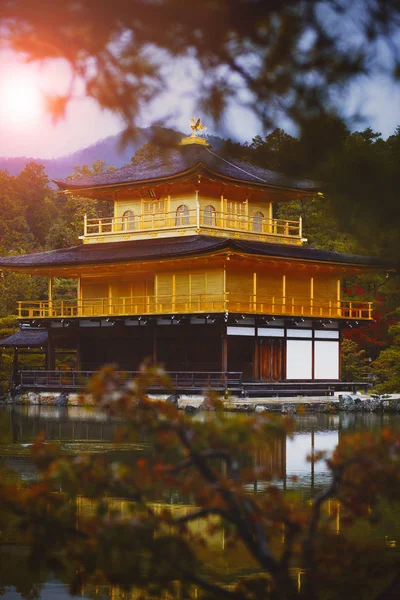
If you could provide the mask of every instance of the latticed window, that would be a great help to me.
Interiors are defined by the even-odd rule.
[[[165,209],[165,201],[162,199],[157,199],[153,200],[144,200],[143,203],[143,208],[144,214],[151,214],[164,213]]]
[[[122,224],[123,222],[123,230],[126,231],[130,231],[134,230],[136,225],[135,222],[135,215],[133,211],[129,210],[128,210],[123,213]]]
[[[227,219],[226,223],[228,227],[236,228],[237,227],[242,228],[246,220],[247,202],[242,202],[228,201],[226,206],[227,210]]]
[[[176,225],[178,226],[182,226],[189,225],[189,210],[187,206],[185,205],[181,205],[177,208],[176,215]]]
[[[246,214],[246,210],[247,206],[246,202],[242,202],[228,201],[227,204],[227,211],[228,215],[233,216],[245,216]]]
[[[253,231],[258,232],[262,232],[262,228],[264,216],[261,212],[255,212],[253,216],[252,221],[253,221],[252,225]]]
[[[207,205],[204,210],[204,225],[207,226],[215,226],[216,224],[216,213],[215,208],[211,205]]]

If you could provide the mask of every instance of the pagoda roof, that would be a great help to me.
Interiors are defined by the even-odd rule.
[[[17,332],[1,340],[0,341],[0,347],[6,348],[11,347],[17,348],[20,347],[41,347],[47,344],[48,338],[48,334],[47,330],[38,328],[20,328]]]
[[[307,191],[316,191],[320,187],[316,182],[306,179],[299,179],[277,172],[234,159],[222,157],[205,145],[189,144],[165,149],[151,157],[135,164],[129,164],[123,167],[104,173],[71,179],[53,180],[62,190],[88,190],[93,188],[116,187],[131,185],[162,183],[199,173],[211,174],[227,180],[264,187],[275,187],[306,192]]]
[[[73,267],[89,265],[124,263],[179,258],[195,256],[223,251],[230,251],[245,254],[282,259],[293,259],[302,261],[319,262],[344,265],[356,265],[379,268],[392,268],[387,262],[380,258],[340,253],[307,247],[221,238],[209,236],[193,235],[184,238],[180,237],[91,244],[85,244],[68,248],[9,257],[0,257],[0,268],[29,272],[34,269],[49,269],[63,267]]]

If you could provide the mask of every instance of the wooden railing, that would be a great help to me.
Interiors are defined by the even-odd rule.
[[[296,297],[260,296],[245,294],[222,293],[218,294],[152,296],[108,298],[60,301],[18,301],[18,318],[53,318],[100,317],[163,315],[209,313],[236,313],[266,315],[298,316],[355,319],[372,319],[373,302],[337,301],[324,301],[315,299]]]
[[[20,374],[18,383],[21,389],[36,389],[71,390],[84,389],[96,371],[67,371],[23,370]],[[240,390],[242,387],[242,372],[204,372],[198,371],[190,372],[178,371],[168,372],[171,385],[170,389],[180,391],[189,390],[201,391],[205,389],[213,389],[218,390],[231,389]],[[132,371],[122,373],[126,378],[131,379],[139,375],[139,372]],[[160,390],[165,389],[165,384],[152,383],[151,390]]]
[[[209,229],[239,232],[246,232],[258,236],[270,235],[302,239],[302,222],[301,218],[295,221],[289,220],[270,219],[259,215],[240,215],[194,208],[181,213],[174,211],[164,213],[138,214],[128,216],[97,219],[88,219],[85,214],[84,225],[84,238],[89,238],[95,236],[110,236],[114,234],[133,234],[141,232],[152,232],[162,230],[202,229]]]

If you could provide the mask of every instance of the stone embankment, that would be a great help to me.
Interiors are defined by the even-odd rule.
[[[275,413],[289,414],[305,412],[321,412],[325,413],[350,412],[400,412],[400,394],[386,395],[381,396],[373,395],[343,394],[327,397],[258,398],[248,399],[233,397],[224,399],[224,405],[227,411],[256,412],[263,412],[267,411]],[[4,403],[14,404],[60,406],[93,405],[93,401],[89,395],[58,393],[43,393],[29,392],[11,399],[3,399]],[[188,396],[175,394],[164,399],[184,410],[189,414],[202,410],[209,410],[209,404],[206,398],[199,396]]]

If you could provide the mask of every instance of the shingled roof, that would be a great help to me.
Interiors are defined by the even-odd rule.
[[[381,259],[367,256],[351,255],[306,247],[212,237],[210,236],[195,235],[184,238],[180,237],[91,244],[85,244],[69,248],[11,257],[0,257],[0,268],[24,270],[28,272],[30,268],[50,268],[97,264],[124,263],[182,257],[218,252],[225,249],[253,255],[268,257],[284,258],[352,265],[359,265],[375,267],[390,267]]]
[[[36,328],[22,328],[13,334],[1,340],[0,341],[0,347],[6,348],[9,347],[41,347],[47,344],[48,338],[48,334],[47,330]]]
[[[163,151],[151,158],[105,173],[64,180],[53,180],[61,189],[70,190],[76,190],[129,184],[150,183],[166,180],[170,180],[192,172],[209,172],[237,182],[249,183],[260,186],[276,187],[302,191],[314,191],[318,189],[318,185],[311,180],[294,178],[268,169],[261,168],[239,160],[223,158],[206,146],[193,144],[181,146]]]

